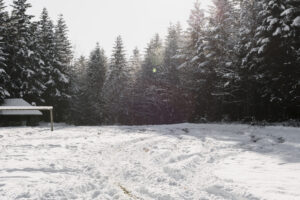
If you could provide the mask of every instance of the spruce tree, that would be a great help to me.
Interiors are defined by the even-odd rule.
[[[69,111],[68,122],[78,125],[84,125],[89,124],[89,120],[95,116],[91,116],[87,111],[88,96],[86,95],[87,81],[87,66],[88,60],[83,56],[82,56],[74,62],[74,69],[72,72],[71,76],[73,80],[71,86],[72,90],[72,97],[69,99],[71,106]]]
[[[203,49],[207,63],[205,62],[201,69],[204,74],[204,82],[202,91],[205,92],[203,96],[205,104],[204,108],[206,108],[205,115],[209,116],[210,120],[220,119],[224,113],[226,115],[234,104],[234,100],[232,99],[233,81],[239,77],[235,70],[233,65],[235,57],[234,50],[235,32],[235,16],[233,6],[229,0],[213,0],[214,6],[210,12],[209,22],[205,37],[205,43]]]
[[[49,19],[48,11],[44,8],[40,17],[40,21],[38,23],[38,42],[39,46],[38,50],[41,56],[42,62],[43,60],[44,71],[43,82],[46,84],[47,90],[43,95],[47,102],[44,103],[50,103],[49,100],[49,96],[51,96],[47,93],[54,90],[56,86],[53,76],[54,74],[54,69],[56,65],[57,61],[55,44],[54,35],[54,27],[52,22],[50,18]]]
[[[250,64],[251,62],[248,57],[248,53],[252,50],[256,43],[255,35],[255,31],[259,25],[259,21],[258,14],[260,10],[261,5],[259,0],[247,1],[249,0],[243,0],[240,2],[239,17],[239,28],[238,35],[236,43],[234,50],[237,56],[234,62],[239,78],[235,82],[235,91],[233,94],[235,97],[235,109],[233,113],[235,120],[249,121],[255,118],[256,103],[259,95],[257,93],[257,85],[255,79],[255,71],[250,68],[252,68]]]
[[[299,1],[284,1],[276,0],[272,1],[262,0],[262,9],[259,13],[259,16],[261,23],[255,31],[255,40],[257,41],[254,47],[250,52],[248,56],[250,61],[249,63],[254,73],[258,87],[258,93],[260,98],[256,110],[258,111],[256,115],[261,119],[271,120],[286,119],[290,116],[296,116],[295,110],[297,107],[297,92],[299,88],[299,26],[294,23],[299,15]]]
[[[9,92],[7,90],[7,85],[9,82],[9,77],[7,73],[6,72],[7,65],[6,64],[7,54],[5,53],[7,44],[6,45],[5,37],[7,33],[7,23],[6,25],[7,19],[7,13],[5,10],[5,8],[3,0],[0,0],[0,103],[2,102],[4,98],[10,96]]]
[[[35,42],[34,33],[35,29],[33,24],[31,24],[31,15],[26,14],[28,8],[32,6],[25,0],[13,0],[13,10],[8,24],[7,49],[8,56],[7,63],[7,72],[11,78],[8,87],[10,93],[12,97],[24,98],[29,101],[41,101],[40,95],[43,93],[43,84],[41,84],[39,70],[40,68],[39,63],[35,62],[40,58],[36,51],[34,43]]]
[[[204,118],[205,114],[203,108],[208,108],[205,104],[206,99],[204,97],[207,91],[205,90],[202,91],[205,79],[205,75],[204,70],[208,62],[205,56],[204,46],[205,32],[205,25],[207,21],[205,17],[204,12],[199,1],[196,1],[190,15],[188,22],[188,28],[185,36],[184,45],[181,51],[184,60],[178,68],[180,71],[180,75],[182,86],[184,89],[184,95],[188,101],[188,108],[191,109],[190,116],[187,118],[192,121],[199,121],[200,118]]]
[[[67,26],[63,17],[63,15],[59,15],[59,16],[56,27],[55,28],[55,37],[56,51],[56,55],[58,59],[58,60],[63,66],[66,70],[69,68],[72,60],[72,49],[71,44],[68,38],[67,31],[68,31]]]
[[[159,116],[161,109],[161,102],[159,94],[159,81],[161,76],[163,72],[163,47],[162,42],[159,35],[157,33],[150,41],[147,47],[143,63],[140,72],[138,73],[136,85],[135,90],[136,95],[134,99],[134,117],[136,122],[140,124],[149,124],[158,123],[162,121],[163,115]]]
[[[135,81],[137,77],[137,74],[140,72],[142,64],[142,61],[139,49],[136,47],[133,51],[132,55],[129,61],[128,67],[130,71],[129,72],[130,75],[132,80]]]
[[[46,89],[44,97],[47,103],[54,106],[56,110],[55,114],[55,118],[57,121],[61,121],[65,119],[67,115],[68,105],[69,100],[71,97],[71,81],[70,77],[71,71],[71,63],[72,55],[70,43],[68,39],[67,32],[67,27],[61,14],[55,28],[53,42],[54,42],[53,53],[50,47],[48,50],[51,51],[50,64],[47,76]],[[51,34],[52,34],[49,27],[47,28],[50,32],[49,36],[52,37]],[[48,26],[52,26],[50,22],[48,22]],[[47,43],[52,45],[52,41]]]
[[[89,123],[94,124],[100,124],[104,122],[104,108],[103,89],[107,67],[107,59],[104,53],[104,49],[100,49],[100,47],[98,43],[96,47],[91,53],[87,66],[86,83],[85,94],[87,98],[86,107],[86,111],[90,116],[89,120],[88,118]]]
[[[114,123],[120,123],[125,120],[128,114],[128,110],[124,105],[126,101],[124,97],[125,95],[125,90],[128,84],[128,73],[127,64],[124,51],[123,42],[121,36],[118,36],[116,40],[109,66],[107,79],[105,83],[105,95],[106,109],[109,122]]]
[[[182,58],[183,39],[181,27],[179,23],[175,25],[171,24],[168,30],[168,34],[166,38],[164,53],[163,68],[163,72],[159,74],[160,76],[160,84],[159,86],[164,93],[161,93],[161,98],[164,103],[164,109],[163,107],[165,117],[164,118],[164,123],[176,123],[183,122],[188,117],[186,116],[187,112],[188,104],[187,106],[188,101],[183,94],[184,94],[182,86],[180,79],[180,76],[178,68],[181,62]]]

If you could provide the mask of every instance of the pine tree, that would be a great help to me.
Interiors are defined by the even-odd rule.
[[[46,87],[44,83],[43,77],[45,74],[44,62],[41,55],[39,51],[40,47],[40,45],[39,40],[37,36],[39,32],[38,29],[38,23],[36,22],[32,22],[29,27],[30,37],[31,39],[28,44],[28,47],[31,51],[29,58],[30,64],[30,68],[33,72],[31,73],[33,73],[29,78],[28,82],[32,85],[30,90],[25,90],[24,95],[24,99],[28,100],[37,104],[45,103],[44,102],[43,95],[46,89]]]
[[[249,65],[250,61],[247,56],[248,54],[255,45],[256,41],[254,37],[255,31],[260,23],[259,21],[258,14],[260,10],[261,5],[259,0],[247,1],[249,0],[241,0],[239,7],[239,28],[238,35],[236,43],[234,50],[237,56],[234,62],[239,78],[235,82],[235,92],[233,93],[235,97],[235,111],[233,114],[235,119],[238,120],[249,121],[255,119],[255,105],[257,101],[257,87],[255,79],[254,72]]]
[[[162,67],[163,63],[163,45],[160,37],[157,33],[150,41],[146,49],[146,53],[142,67],[141,73],[141,77],[150,84],[155,84],[156,79],[159,73],[160,75],[163,71]]]
[[[56,55],[58,59],[58,60],[63,66],[66,70],[69,68],[72,60],[72,49],[71,44],[68,38],[67,33],[67,26],[63,17],[63,15],[59,15],[59,16],[56,27],[55,28],[55,37],[56,51]]]
[[[195,1],[194,7],[191,11],[190,16],[188,22],[188,27],[187,32],[185,36],[184,45],[181,51],[181,54],[184,60],[178,68],[180,71],[180,75],[182,86],[184,89],[183,95],[189,100],[188,104],[188,108],[191,110],[188,119],[192,121],[199,121],[199,119],[204,117],[205,113],[203,108],[207,108],[207,105],[204,104],[205,98],[203,98],[207,91],[205,90],[202,91],[205,78],[205,68],[208,63],[206,58],[204,49],[206,29],[205,24],[207,23],[207,19],[205,17],[204,12],[199,1]]]
[[[260,98],[256,110],[258,110],[257,116],[261,119],[273,120],[286,119],[290,116],[296,116],[295,110],[297,107],[297,92],[299,89],[299,37],[299,26],[294,24],[295,20],[299,15],[299,1],[282,1],[278,0],[270,1],[262,0],[262,9],[259,13],[259,17],[261,22],[260,26],[255,30],[255,40],[257,41],[254,47],[250,52],[248,56],[250,66],[255,73],[254,73],[258,87],[258,92]]]
[[[109,114],[109,118],[108,120],[112,123],[120,123],[125,120],[125,119],[128,114],[128,109],[124,106],[125,102],[126,102],[124,98],[125,94],[125,90],[128,84],[128,71],[127,64],[124,51],[123,42],[121,36],[118,36],[116,40],[109,66],[107,79],[105,83],[105,95],[106,109]]]
[[[68,103],[70,98],[71,90],[71,81],[70,77],[71,71],[71,63],[72,55],[70,43],[67,36],[67,27],[61,14],[60,15],[55,29],[53,41],[54,42],[53,53],[51,49],[53,44],[52,41],[44,43],[46,46],[51,44],[51,48],[48,49],[50,51],[51,57],[49,57],[50,61],[47,66],[49,69],[47,73],[47,81],[45,84],[47,88],[44,97],[47,103],[54,106],[56,111],[55,114],[55,119],[58,121],[64,120],[67,115]],[[49,32],[49,38],[51,38],[51,23],[46,20],[48,28],[45,27],[45,30]]]
[[[91,116],[87,111],[88,96],[86,95],[87,81],[87,63],[88,63],[87,59],[83,56],[82,56],[74,62],[74,69],[72,72],[71,76],[73,80],[72,83],[72,98],[70,98],[70,104],[72,105],[69,111],[68,122],[78,125],[84,125],[89,124],[89,120],[95,116]]]
[[[47,90],[43,95],[46,100],[47,101],[49,101],[49,96],[48,91],[53,91],[56,86],[54,82],[53,74],[57,61],[55,44],[54,35],[54,27],[52,22],[50,18],[49,19],[48,11],[44,8],[41,15],[40,20],[38,23],[38,42],[39,46],[38,50],[41,56],[41,61],[43,65],[44,70],[43,81],[46,84]],[[51,102],[44,102],[46,103],[46,104]]]
[[[8,93],[6,84],[7,85],[9,81],[9,77],[7,73],[6,74],[6,69],[7,65],[6,64],[7,54],[5,53],[6,45],[5,36],[7,33],[6,20],[7,22],[7,12],[4,10],[5,8],[3,1],[4,0],[0,0],[0,103],[2,102],[4,98],[10,96],[9,91]]]
[[[164,120],[165,123],[177,123],[182,122],[186,120],[186,116],[187,112],[186,112],[188,100],[183,95],[183,90],[182,85],[180,81],[180,76],[178,68],[182,60],[181,51],[183,47],[183,39],[181,27],[179,23],[178,24],[169,26],[168,33],[166,39],[164,53],[163,67],[163,71],[160,75],[160,83],[159,87],[166,92],[160,94],[163,103],[165,101],[163,110],[165,111],[165,115]]]
[[[107,59],[104,53],[104,49],[100,49],[100,47],[98,43],[95,49],[92,53],[91,53],[89,61],[87,65],[87,75],[86,80],[85,97],[86,95],[88,101],[86,103],[86,111],[90,116],[88,120],[90,124],[99,124],[104,122],[104,108],[103,89],[107,67]]]
[[[128,67],[130,71],[130,75],[132,80],[135,81],[137,77],[137,75],[140,71],[142,66],[142,61],[139,49],[136,47],[133,51],[132,55],[129,61],[129,65]]]
[[[34,24],[31,24],[31,15],[26,14],[27,9],[32,6],[25,0],[14,0],[13,3],[13,10],[8,25],[8,31],[9,33],[7,37],[7,51],[8,55],[7,64],[7,72],[11,78],[8,87],[9,91],[13,97],[20,97],[24,98],[29,101],[39,101],[41,100],[40,96],[43,92],[43,85],[40,80],[39,70],[40,66],[36,62],[39,58],[34,47],[35,38],[34,29],[35,31]]]
[[[203,99],[206,110],[205,114],[212,120],[220,119],[223,114],[227,114],[229,109],[234,105],[231,93],[233,89],[233,81],[238,78],[233,64],[235,57],[233,49],[234,49],[235,34],[235,12],[231,3],[231,1],[225,0],[213,0],[214,6],[211,10],[211,15],[209,18],[209,26],[205,36],[205,43],[203,49],[207,62],[203,63],[201,69],[203,72],[204,82],[202,92],[204,92]]]
[[[161,122],[164,117],[159,115],[161,110],[161,100],[159,95],[159,91],[161,91],[159,87],[160,83],[160,78],[163,72],[163,49],[162,42],[159,35],[157,33],[150,41],[146,49],[146,53],[142,64],[141,69],[137,75],[137,80],[134,89],[133,110],[133,117],[135,122],[141,124],[150,124],[157,123]]]
[[[180,50],[182,47],[182,38],[181,27],[179,23],[176,25],[172,25],[172,23],[168,29],[168,33],[165,44],[164,57],[163,66],[163,70],[169,83],[173,85],[174,87],[178,87],[179,83],[179,79],[178,72],[177,67],[178,69],[178,60],[176,56],[178,55]]]
[[[183,56],[184,54],[185,61],[179,68],[193,69],[197,68],[198,64],[204,61],[201,58],[201,47],[203,44],[204,35],[206,20],[203,9],[201,9],[201,5],[199,1],[197,0],[194,5],[194,7],[191,11],[190,16],[188,22],[189,28],[188,26],[184,49]]]
[[[9,79],[9,77],[5,70],[6,68],[6,59],[5,48],[6,46],[4,38],[6,33],[6,17],[7,13],[4,10],[5,7],[3,1],[1,0],[0,3],[0,102],[2,102],[4,98],[10,95],[6,88],[6,84],[8,83]]]

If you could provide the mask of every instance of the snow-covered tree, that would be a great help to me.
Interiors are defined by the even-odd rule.
[[[62,14],[60,14],[57,23],[55,27],[55,37],[56,51],[56,55],[58,59],[58,61],[62,64],[64,68],[68,69],[70,66],[72,59],[73,55],[72,54],[72,47],[67,35],[68,29]]]
[[[7,72],[11,78],[8,87],[10,93],[12,97],[22,97],[29,101],[40,101],[42,97],[40,97],[43,92],[44,87],[40,80],[41,76],[39,73],[40,64],[36,62],[39,56],[36,51],[34,43],[36,41],[34,37],[35,36],[34,31],[35,31],[34,24],[31,24],[31,20],[32,16],[27,14],[27,9],[32,6],[25,0],[14,0],[12,6],[13,8],[11,16],[8,23],[7,48],[8,57],[7,58]]]
[[[5,36],[7,33],[7,24],[6,24],[8,16],[7,15],[7,11],[6,13],[5,8],[3,0],[0,0],[0,103],[5,97],[10,96],[9,92],[7,90],[7,85],[9,81],[9,77],[7,73],[6,74],[6,69],[7,65],[6,64],[7,54],[5,53],[6,45]]]
[[[86,110],[89,115],[91,116],[89,120],[89,123],[99,124],[104,122],[104,108],[103,89],[107,67],[107,59],[104,53],[104,49],[100,49],[100,47],[98,43],[95,49],[91,54],[87,65],[86,83],[85,94],[87,98]]]
[[[124,51],[123,42],[121,36],[118,36],[115,42],[112,55],[109,66],[107,79],[104,86],[105,90],[105,95],[106,109],[109,114],[108,116],[110,121],[113,123],[119,123],[125,120],[124,116],[128,114],[127,108],[123,106],[126,101],[125,101],[124,97],[126,88],[128,84],[128,71],[127,64]]]
[[[156,77],[163,72],[162,68],[163,60],[163,52],[164,54],[163,44],[159,35],[160,34],[156,34],[150,41],[146,49],[146,53],[144,59],[140,76],[142,77],[142,79],[146,80],[153,83],[155,82],[155,77]]]
[[[68,122],[78,125],[90,124],[89,123],[89,119],[94,116],[88,115],[90,114],[86,112],[87,108],[86,105],[88,101],[88,96],[86,95],[87,81],[87,67],[88,61],[84,56],[80,56],[80,58],[76,59],[74,63],[74,70],[72,70],[71,76],[73,80],[71,83],[72,83],[71,88],[71,93],[72,95],[70,99],[69,99],[71,106],[69,110]]]
[[[140,71],[142,66],[142,61],[140,52],[138,48],[136,47],[133,51],[132,56],[130,58],[128,65],[130,77],[131,77],[132,81],[135,81],[137,77],[137,75]]]
[[[299,24],[297,24],[297,19],[299,16],[299,1],[295,1],[291,0],[287,1],[273,0],[272,1],[262,0],[262,9],[258,15],[261,22],[255,32],[255,38],[256,44],[249,54],[248,59],[250,66],[255,73],[254,73],[258,87],[260,99],[258,110],[264,111],[258,113],[259,117],[270,120],[282,118],[283,120],[287,116],[295,115],[295,110],[297,107],[297,96],[299,96],[299,37]]]
[[[188,27],[185,41],[184,46],[184,51],[182,52],[185,60],[181,66],[178,67],[180,68],[191,69],[189,70],[198,68],[198,64],[204,61],[201,58],[201,52],[201,48],[203,44],[204,34],[206,22],[205,14],[203,9],[201,9],[201,5],[199,1],[197,0],[194,5],[194,7],[191,11],[190,16],[188,20]]]
[[[183,61],[178,68],[180,71],[180,75],[182,86],[184,89],[184,95],[189,102],[189,106],[188,106],[191,110],[189,118],[194,121],[199,119],[203,115],[203,109],[204,105],[201,100],[205,99],[203,97],[206,91],[201,91],[204,82],[204,78],[205,74],[203,69],[208,63],[205,57],[204,44],[205,35],[207,20],[205,16],[204,12],[199,1],[196,1],[188,19],[188,27],[185,36],[184,45],[181,51],[178,56],[183,59]]]
[[[183,38],[182,33],[181,26],[179,23],[176,25],[172,25],[172,23],[168,29],[168,32],[165,44],[164,55],[163,67],[163,71],[165,75],[168,82],[174,86],[172,87],[178,87],[179,83],[178,66],[179,63],[177,55],[179,54],[181,49],[182,49]]]
[[[53,33],[52,23],[48,16],[47,12],[48,11],[44,10],[41,17],[40,26],[42,33],[41,37],[43,46],[45,50],[43,57],[47,56],[45,66],[47,70],[46,75],[46,89],[44,97],[46,103],[52,105],[56,108],[55,117],[56,120],[60,121],[66,118],[66,112],[68,108],[68,103],[71,96],[71,81],[70,77],[71,71],[71,63],[72,55],[71,46],[67,34],[67,27],[62,16],[60,14],[57,24]]]
[[[215,119],[219,118],[221,112],[217,113],[215,111],[222,108],[220,102],[231,101],[232,82],[237,78],[233,63],[235,58],[234,50],[235,32],[235,12],[230,0],[213,0],[214,5],[210,11],[208,28],[205,34],[204,44],[201,48],[205,56],[205,61],[200,64],[204,82],[202,88],[204,105],[205,115],[210,116],[211,119]]]
[[[134,89],[134,93],[135,95],[133,101],[132,115],[136,122],[141,124],[148,123],[153,123],[161,121],[158,116],[159,108],[161,104],[161,100],[159,98],[158,91],[160,90],[158,86],[159,84],[159,78],[163,73],[162,69],[163,61],[163,49],[162,42],[159,35],[157,33],[150,41],[146,49],[145,57],[140,70],[137,75],[137,80]]]
[[[234,65],[236,66],[235,70],[239,78],[234,80],[234,82],[231,82],[231,86],[234,86],[234,91],[230,94],[234,95],[235,109],[232,109],[231,116],[236,120],[251,120],[255,115],[255,104],[257,97],[256,82],[248,60],[247,55],[255,45],[256,41],[254,37],[256,28],[257,28],[260,22],[259,21],[258,14],[260,10],[261,5],[259,0],[254,0],[250,1],[246,0],[241,0],[239,6],[239,20],[238,27],[237,38],[234,49],[236,57],[234,61]]]
[[[52,83],[53,79],[52,77],[55,65],[57,61],[55,44],[54,35],[54,27],[52,22],[50,18],[49,19],[48,11],[44,8],[41,15],[40,20],[38,23],[38,40],[39,46],[38,50],[41,56],[41,64],[42,62],[44,67],[45,73],[44,71],[43,81],[46,83],[48,90],[52,90],[51,87],[57,87]],[[47,96],[47,94],[44,95]]]

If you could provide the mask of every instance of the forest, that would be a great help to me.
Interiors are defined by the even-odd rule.
[[[55,23],[50,19],[47,9],[42,10],[39,19],[34,21],[34,16],[28,14],[28,9],[32,6],[25,0],[14,0],[10,14],[4,1],[0,0],[0,103],[6,98],[22,98],[37,105],[54,105],[55,121],[81,125],[122,124],[130,125],[151,124],[166,124],[186,122],[227,122],[238,121],[248,123],[255,121],[278,122],[300,118],[300,0],[214,0],[207,14],[200,6],[201,1],[197,1],[191,10],[187,28],[183,29],[180,23],[169,24],[166,39],[155,33],[144,50],[135,49],[129,56],[125,54],[126,50],[121,36],[117,36],[110,58],[98,42],[88,58],[82,56],[78,58],[74,57],[71,43],[68,37],[68,28],[61,14]]]

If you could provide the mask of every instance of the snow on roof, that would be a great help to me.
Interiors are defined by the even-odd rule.
[[[36,110],[0,110],[0,115],[42,115],[42,113],[40,111]],[[0,109],[1,107],[2,106],[19,106],[34,107],[24,100],[20,98],[17,98],[13,99],[5,99],[3,103],[3,104],[0,105]]]

